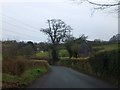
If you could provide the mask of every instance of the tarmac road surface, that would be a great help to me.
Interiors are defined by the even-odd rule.
[[[37,79],[33,84],[28,87],[29,88],[116,88],[116,87],[107,83],[103,81],[88,75],[81,73],[69,68],[61,66],[51,66],[51,72],[50,72],[43,76]]]

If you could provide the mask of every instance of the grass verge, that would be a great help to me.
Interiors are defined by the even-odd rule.
[[[40,67],[42,68],[34,68],[27,70],[20,76],[7,74],[8,73],[3,73],[2,82],[3,83],[2,88],[19,88],[28,86],[30,84],[40,76],[48,72],[50,70],[44,67]]]

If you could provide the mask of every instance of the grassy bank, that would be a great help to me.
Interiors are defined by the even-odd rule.
[[[3,61],[3,69],[2,80],[2,84],[3,82],[2,88],[18,88],[25,87],[29,85],[35,80],[42,75],[46,73],[50,70],[49,65],[46,61],[42,60],[33,60],[25,61],[27,60],[21,61],[18,60],[14,61],[11,60],[11,62],[9,61]],[[9,64],[12,63],[13,61],[14,63],[11,67],[11,69]],[[21,65],[23,66],[20,66]]]

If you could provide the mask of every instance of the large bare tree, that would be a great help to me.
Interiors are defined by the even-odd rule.
[[[52,20],[47,20],[48,26],[48,28],[43,29],[43,28],[39,31],[41,31],[46,34],[47,34],[51,41],[52,45],[52,62],[50,63],[54,64],[56,61],[60,60],[58,58],[57,46],[58,46],[60,42],[62,42],[66,41],[66,39],[70,37],[71,33],[70,35],[72,28],[70,26],[65,24],[65,22],[64,22],[60,19],[50,19]]]

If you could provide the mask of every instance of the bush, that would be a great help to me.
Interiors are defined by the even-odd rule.
[[[102,52],[98,54],[97,54],[89,60],[89,62],[94,73],[96,73],[96,75],[106,79],[110,78],[109,79],[109,80],[113,80],[114,79],[116,83],[118,83],[117,80],[119,76],[120,70],[119,69],[120,63],[118,63],[119,61],[118,60],[120,59],[118,59],[120,55],[119,56],[120,52],[120,48],[119,50],[115,50]]]
[[[2,69],[3,73],[6,73],[14,75],[19,75],[25,71],[25,65],[26,67],[25,63],[26,65],[26,59],[25,61],[21,60],[3,60],[2,63]]]

